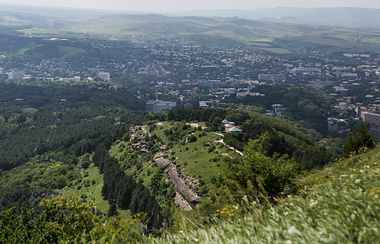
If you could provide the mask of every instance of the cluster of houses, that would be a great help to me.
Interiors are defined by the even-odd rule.
[[[232,122],[229,121],[225,119],[221,122],[222,124],[225,128],[225,132],[235,134],[233,133],[238,133],[243,131],[243,130],[239,128],[241,127],[234,124],[236,123]]]

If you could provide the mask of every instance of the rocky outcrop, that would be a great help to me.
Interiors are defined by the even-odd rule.
[[[189,203],[193,205],[199,202],[201,198],[187,185],[186,184],[184,179],[180,177],[179,178],[178,172],[176,166],[172,164],[164,170],[166,171],[169,176],[170,179],[173,183],[176,189]]]
[[[173,163],[166,157],[164,153],[159,153],[155,155],[154,158],[153,158],[159,168],[165,168],[169,166],[169,165]]]
[[[132,149],[137,151],[138,150],[139,150],[144,153],[148,153],[149,151],[147,148],[147,142],[142,139],[146,134],[145,128],[144,126],[140,128],[139,126],[135,126],[130,128],[130,140],[135,143],[132,144]]]
[[[133,126],[132,128],[131,126],[129,130],[130,134],[130,139],[131,141],[135,141],[140,139],[140,135],[139,135],[141,130],[140,126]]]
[[[179,177],[177,167],[172,163],[170,159],[166,158],[164,153],[159,153],[154,156],[154,160],[159,168],[163,168],[168,175],[170,179],[173,183],[178,195],[179,193],[186,202],[186,205],[179,196],[176,196],[176,202],[180,207],[180,208],[184,210],[192,210],[194,207],[201,199],[191,188],[182,177]],[[189,206],[192,208],[190,209]]]
[[[189,211],[193,210],[193,208],[186,200],[182,195],[177,192],[176,191],[175,202],[182,210]]]
[[[158,167],[163,169],[165,173],[167,173],[170,181],[174,184],[176,191],[176,195],[175,200],[176,204],[180,207],[180,209],[188,211],[192,210],[195,206],[201,199],[192,188],[199,185],[198,181],[189,177],[180,177],[176,166],[167,156],[165,153],[161,152],[154,155],[153,159]],[[145,126],[135,126],[130,128],[130,136],[132,144],[132,149],[138,151],[148,153],[147,147],[147,143],[142,139],[149,133],[145,130]],[[162,144],[161,149],[165,150],[166,146]]]

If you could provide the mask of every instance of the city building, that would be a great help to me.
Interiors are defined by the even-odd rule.
[[[108,72],[100,72],[97,74],[97,78],[98,77],[104,81],[106,81],[106,82],[110,80],[111,79],[110,77],[110,73]]]
[[[262,73],[258,75],[258,80],[261,81],[268,81],[277,82],[281,82],[286,80],[285,75],[286,74],[262,74]]]
[[[203,101],[199,101],[199,107],[203,108],[216,107],[226,107],[230,104],[220,102],[220,100],[212,99],[213,100]]]
[[[339,74],[341,79],[344,80],[352,79],[356,79],[358,78],[358,74],[354,73],[347,72],[343,72]],[[338,72],[337,74],[337,75],[339,79]]]
[[[69,77],[64,78],[60,78],[59,81],[72,82],[80,82],[81,78],[80,76],[76,76],[73,78],[67,78]]]
[[[373,136],[375,140],[379,142],[380,140],[380,128],[379,128],[372,126],[371,125],[369,132],[371,136]]]
[[[376,114],[367,112],[363,112],[362,110],[361,115],[361,116],[364,122],[366,122],[372,125],[372,124],[374,125],[378,125],[376,126],[380,125],[380,114]]]
[[[336,118],[331,117],[329,118],[328,119],[328,130],[329,134],[332,134],[337,132],[338,130],[338,119]]]
[[[146,71],[147,73],[147,75],[156,76],[164,76],[168,74],[169,72],[164,69],[163,67],[159,66],[152,66],[148,67]]]
[[[176,102],[174,101],[165,101],[153,100],[149,100],[146,104],[146,111],[150,112],[154,112],[168,110],[174,109],[176,106]]]
[[[286,113],[286,108],[284,108],[282,104],[272,104],[273,113],[277,115],[285,115]]]
[[[226,132],[229,133],[235,134],[236,133],[242,132],[244,131],[239,128],[234,126],[232,126],[227,128],[226,127]]]
[[[23,71],[17,71],[15,70],[8,73],[8,78],[9,80],[20,79],[24,77],[25,76],[25,72]]]

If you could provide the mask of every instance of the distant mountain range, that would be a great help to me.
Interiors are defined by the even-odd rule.
[[[140,12],[135,12],[61,8],[0,5],[0,34],[7,34],[27,37],[58,38],[97,38],[113,40],[129,41],[135,43],[189,45],[200,45],[216,47],[250,47],[254,50],[284,54],[296,53],[303,54],[316,51],[326,53],[356,52],[368,53],[375,52],[380,54],[380,10],[360,8],[317,8],[313,9],[291,8],[268,8],[252,10],[214,10],[156,14]]]
[[[213,10],[193,11],[189,11],[177,13],[166,13],[166,15],[173,16],[191,16],[214,17],[236,17],[253,20],[263,20],[277,22],[303,24],[338,26],[358,28],[371,28],[380,29],[380,9],[356,8],[341,7],[339,8],[302,8],[280,7],[275,8],[262,8],[251,10]]]
[[[22,5],[0,4],[0,12],[27,13],[31,15],[41,15],[53,17],[57,14],[61,16],[62,12],[77,12],[75,19],[80,18],[81,13],[85,16],[90,13],[97,15],[99,14],[132,15],[159,14],[165,15],[171,17],[184,17],[188,16],[197,17],[221,17],[225,18],[232,17],[236,17],[251,20],[257,20],[298,24],[325,25],[358,28],[380,29],[380,9],[359,8],[351,7],[319,8],[305,8],[287,7],[261,8],[249,10],[233,9],[228,10],[219,9],[203,10],[199,10],[180,12],[154,13],[150,12],[122,11],[86,9],[61,8],[55,7],[41,7]]]

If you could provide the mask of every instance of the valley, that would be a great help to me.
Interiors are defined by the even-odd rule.
[[[303,243],[374,243],[379,237],[379,208],[377,202],[379,196],[380,82],[380,33],[375,26],[362,20],[352,24],[345,14],[317,21],[316,16],[328,16],[332,9],[293,9],[294,17],[273,18],[274,13],[283,15],[283,9],[248,11],[215,11],[224,17],[213,17],[206,11],[199,16],[168,14],[152,14],[97,10],[21,7],[17,9],[5,6],[1,10],[0,31],[0,243]],[[364,13],[377,24],[376,10],[349,9],[352,14]],[[256,13],[257,17],[240,17]]]

